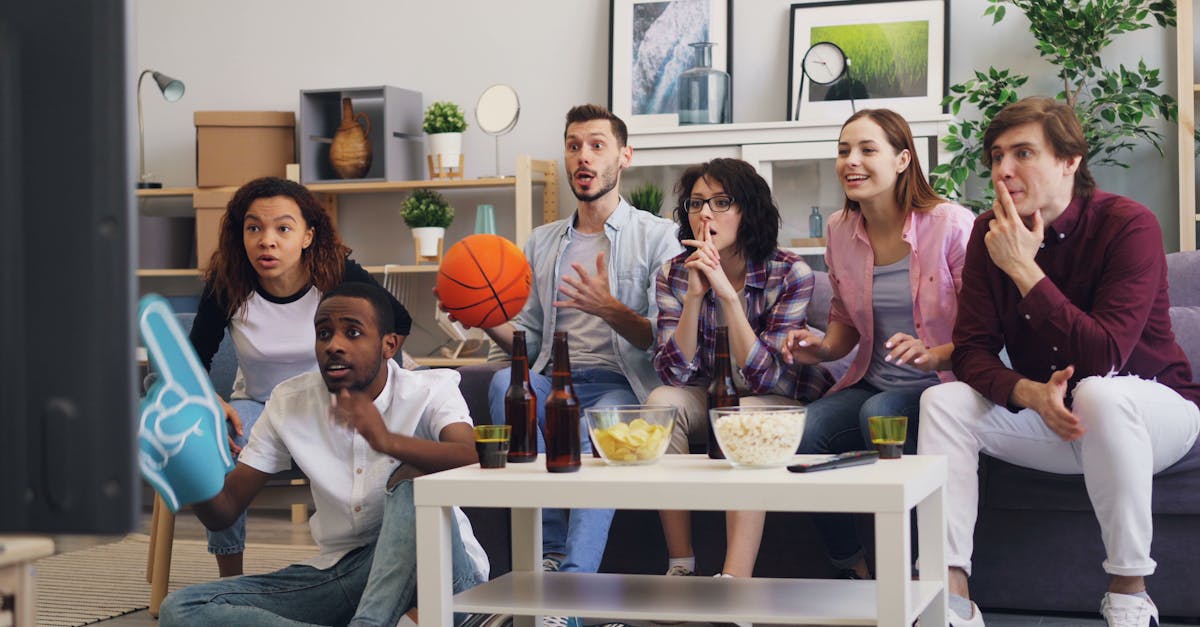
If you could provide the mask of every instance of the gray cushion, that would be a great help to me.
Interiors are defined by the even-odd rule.
[[[1200,306],[1192,306],[1186,307],[1174,306],[1169,310],[1172,326],[1176,341],[1188,357],[1192,367],[1192,381],[1200,381],[1200,371],[1197,367],[1200,363]]]
[[[1166,256],[1168,271],[1169,294],[1172,306],[1200,306],[1200,251],[1184,251],[1170,254]]]

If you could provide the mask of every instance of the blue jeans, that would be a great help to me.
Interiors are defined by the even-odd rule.
[[[569,511],[562,509],[544,509],[542,517],[543,529],[543,554],[554,553],[564,555],[560,571],[597,572],[603,556],[614,511],[610,509],[578,509]],[[573,373],[572,381],[581,409],[596,406],[635,404],[639,402],[628,381],[621,373],[604,370],[581,370]],[[511,379],[511,369],[502,369],[494,375],[489,388],[489,403],[493,424],[504,424],[504,395]],[[551,391],[551,380],[547,376],[531,372],[531,384],[537,396],[538,444],[539,453],[545,453],[544,437],[545,421],[544,401]],[[585,419],[581,413],[580,427],[582,452],[591,454],[591,447]]]
[[[239,554],[244,552],[246,535],[245,528],[245,512],[243,512],[230,528],[219,531],[208,531],[208,552],[215,555]],[[238,446],[244,447],[248,440],[252,427],[256,423],[264,408],[264,404],[250,399],[239,399],[230,401],[230,405],[237,411],[243,427],[243,434],[239,435],[234,432],[231,424],[229,431],[230,435]]]
[[[905,454],[913,454],[916,450],[920,397],[925,388],[881,391],[863,380],[856,384],[807,405],[805,430],[799,450],[800,454],[831,454],[871,448],[867,417],[883,415],[904,415],[908,417],[908,431],[904,447]],[[818,514],[813,517],[814,524],[824,541],[832,563],[839,568],[849,568],[863,557],[863,550],[859,541],[854,516],[849,514]]]
[[[239,577],[190,586],[169,595],[161,605],[159,625],[261,625],[265,626],[338,625],[393,627],[416,602],[416,533],[412,481],[402,481],[385,495],[383,521],[376,541],[351,551],[330,568],[321,570],[305,565],[292,565],[273,573]],[[485,580],[465,552],[458,527],[451,519],[453,587],[455,594],[481,583]],[[456,623],[465,616],[456,615]]]

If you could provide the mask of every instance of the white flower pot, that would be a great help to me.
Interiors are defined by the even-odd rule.
[[[445,229],[441,227],[421,227],[411,229],[417,242],[418,254],[423,257],[437,257],[439,254],[439,240],[444,239]]]
[[[432,156],[436,167],[438,160],[437,155],[441,155],[441,167],[445,169],[458,168],[459,158],[462,148],[462,132],[458,133],[440,133],[427,135],[428,154]]]

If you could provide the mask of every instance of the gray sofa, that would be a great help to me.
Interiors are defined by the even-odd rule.
[[[1107,580],[1100,567],[1104,555],[1099,532],[1081,477],[1054,475],[1021,468],[984,456],[980,470],[981,493],[971,593],[983,608],[1095,613]],[[1159,565],[1156,575],[1148,579],[1149,589],[1163,616],[1200,617],[1200,468],[1200,444],[1188,456],[1155,478],[1153,500],[1155,529],[1154,556]],[[834,575],[807,514],[769,514],[755,575],[775,577],[829,577]],[[601,570],[607,572],[660,573],[665,570],[666,552],[656,511],[619,511],[614,520]],[[1168,254],[1173,320],[1176,335],[1192,363],[1200,363],[1200,252]],[[475,510],[469,512],[477,534],[492,559],[492,577],[510,571],[507,510]],[[724,553],[724,517],[716,512],[693,513],[693,530],[698,570],[704,574],[719,571]],[[476,423],[488,423],[487,387],[493,373],[508,362],[500,362],[460,368],[461,388]],[[810,323],[823,328],[828,317],[830,293],[827,275],[819,273],[810,312]],[[860,525],[865,545],[871,545],[871,526]]]

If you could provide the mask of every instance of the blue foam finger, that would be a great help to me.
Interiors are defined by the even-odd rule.
[[[177,512],[181,506],[211,499],[222,490],[225,475],[235,466],[226,441],[225,417],[209,378],[166,301],[158,295],[150,294],[141,299],[139,305],[139,330],[152,367],[161,377],[148,391],[140,406],[139,442],[139,466],[142,475],[162,497],[172,512]]]

